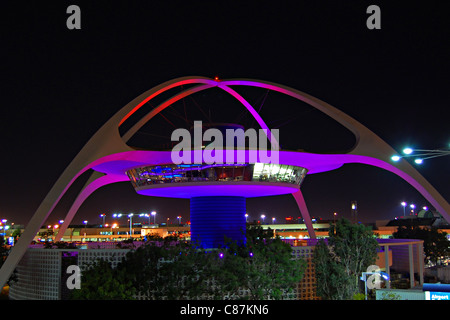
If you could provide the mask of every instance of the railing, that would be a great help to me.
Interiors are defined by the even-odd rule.
[[[301,246],[315,246],[319,243],[318,242],[322,240],[326,242],[324,243],[327,243],[327,239],[280,239],[284,242],[294,247]]]

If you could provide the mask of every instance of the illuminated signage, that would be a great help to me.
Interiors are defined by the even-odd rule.
[[[437,292],[425,291],[425,300],[450,300],[450,293],[448,292]]]

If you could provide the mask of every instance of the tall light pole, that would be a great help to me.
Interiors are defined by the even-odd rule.
[[[274,216],[272,219],[272,224],[274,224],[276,219]]]
[[[413,204],[410,205],[412,215],[414,215],[414,213],[415,205]]]
[[[181,216],[177,216],[178,222],[180,226],[181,224],[181,219],[182,217]]]
[[[263,224],[264,224],[265,216],[263,213],[261,216]]]
[[[131,213],[127,216],[129,217],[130,225],[130,238],[132,238],[132,219],[134,214],[132,213]]]
[[[404,202],[401,202],[402,207],[403,205],[404,217],[406,214],[406,209],[407,203],[403,201]]]
[[[102,226],[106,225],[105,224],[105,219],[106,215],[107,214],[103,213],[99,215],[101,216],[100,217],[103,219],[103,223]]]
[[[246,224],[248,221],[248,216],[249,216],[246,212],[245,216],[246,220]]]
[[[356,223],[358,218],[357,215],[358,215],[357,206],[357,201],[351,201],[351,214],[353,222]]]
[[[152,211],[151,214],[154,218],[154,224],[156,224],[156,216],[157,212],[156,211]]]
[[[88,222],[89,221],[85,220],[83,221],[84,227],[84,237],[86,237],[86,226]]]

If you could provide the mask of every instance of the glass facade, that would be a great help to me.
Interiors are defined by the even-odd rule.
[[[135,188],[149,185],[171,183],[196,182],[229,181],[245,181],[268,182],[277,182],[290,183],[300,185],[307,173],[307,169],[300,167],[268,163],[256,163],[254,164],[234,164],[230,165],[224,164],[207,165],[209,164],[197,165],[198,164],[186,165],[182,164],[178,165],[173,164],[142,167],[128,170],[127,174]]]

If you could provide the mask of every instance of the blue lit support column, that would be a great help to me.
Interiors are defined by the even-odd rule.
[[[225,245],[225,237],[229,238],[240,243],[245,243],[245,233],[246,223],[245,219],[246,207],[246,201],[245,197],[231,196],[212,196],[208,197],[194,197],[190,199],[191,238],[193,242],[197,242],[202,248],[217,248]]]

